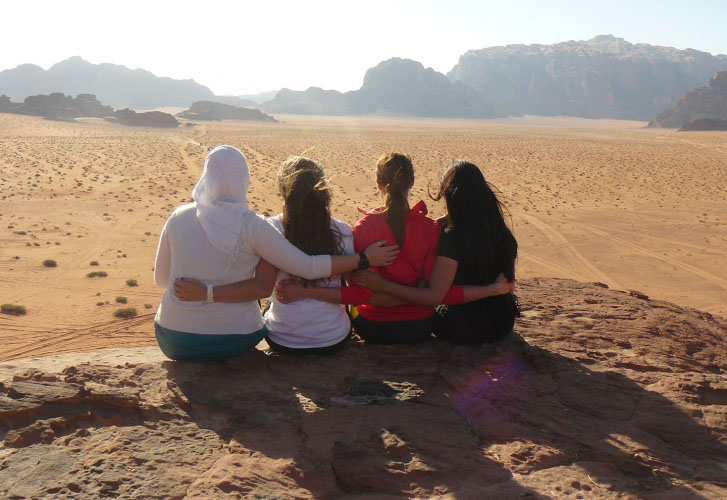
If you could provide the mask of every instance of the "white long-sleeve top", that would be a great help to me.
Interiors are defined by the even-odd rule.
[[[188,333],[209,334],[247,334],[260,330],[264,324],[261,312],[256,301],[237,303],[184,302],[177,299],[173,290],[174,279],[183,277],[192,278],[215,285],[223,285],[252,278],[261,256],[278,268],[308,279],[315,279],[329,276],[331,272],[331,256],[308,256],[290,243],[263,217],[249,210],[244,217],[244,238],[236,260],[228,266],[228,256],[210,243],[196,216],[196,204],[192,203],[178,207],[167,221],[161,233],[154,271],[156,285],[166,289],[155,318],[156,322],[164,328]]]
[[[345,305],[329,303],[308,299],[286,304],[279,302],[274,294],[270,299],[270,307],[264,317],[270,339],[283,346],[294,348],[315,348],[331,346],[343,340],[349,333],[351,326]],[[337,231],[341,236],[343,254],[354,254],[353,234],[350,226],[344,222],[331,218],[331,228]],[[317,286],[341,287],[341,276],[337,275],[321,281]],[[267,220],[283,234],[282,214]],[[282,270],[278,274],[278,281],[290,278],[290,274]]]

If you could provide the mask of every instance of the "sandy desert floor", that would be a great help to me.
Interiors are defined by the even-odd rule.
[[[550,118],[525,118],[479,122],[470,121],[280,116],[281,124],[218,122],[171,130],[131,129],[92,119],[72,124],[0,113],[0,303],[25,305],[27,316],[0,315],[0,360],[4,360],[110,347],[154,345],[152,319],[162,292],[154,286],[152,269],[158,236],[164,222],[175,206],[188,201],[208,150],[221,142],[238,146],[246,155],[252,171],[250,205],[260,213],[275,214],[280,210],[275,184],[277,168],[289,154],[304,154],[319,161],[326,169],[334,189],[333,211],[338,218],[354,223],[360,208],[377,206],[374,173],[376,157],[390,149],[411,153],[418,177],[411,198],[426,198],[427,187],[454,158],[466,158],[481,166],[486,176],[503,194],[520,247],[518,272],[521,277],[544,276],[601,282],[619,290],[637,290],[650,296],[727,317],[727,138],[725,133],[682,133],[642,129],[643,123]],[[140,314],[132,320],[115,319],[112,312],[121,307],[135,307]],[[430,201],[430,212],[442,215],[442,205]],[[86,277],[92,271],[105,271],[107,277]],[[55,259],[58,267],[43,267],[46,259]],[[127,280],[136,280],[139,286],[128,286]]]

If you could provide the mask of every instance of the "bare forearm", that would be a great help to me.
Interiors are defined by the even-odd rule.
[[[360,261],[360,254],[352,254],[350,255],[335,255],[331,256],[331,275],[339,275],[357,269]]]
[[[507,294],[511,291],[504,289],[496,283],[493,284],[482,286],[467,285],[462,287],[464,294],[464,301],[465,303],[490,297],[497,295]]]
[[[448,289],[443,290],[427,287],[423,288],[419,288],[403,285],[387,280],[382,287],[381,291],[389,294],[401,299],[403,303],[417,304],[421,305],[434,306],[442,303]]]
[[[227,285],[222,285],[214,287],[214,298],[216,302],[234,303],[251,301],[269,297],[272,293],[277,279],[278,269],[274,266],[263,259],[261,259],[256,267],[254,278],[239,282]]]
[[[213,293],[215,302],[228,303],[236,303],[247,302],[269,297],[271,288],[253,279],[243,281],[226,285],[215,286]]]

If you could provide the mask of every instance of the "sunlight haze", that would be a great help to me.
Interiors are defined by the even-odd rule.
[[[548,43],[588,39],[600,34],[612,34],[631,42],[691,48],[718,54],[727,52],[727,41],[722,23],[727,16],[725,2],[627,1],[600,2],[556,1],[483,2],[460,0],[445,2],[425,1],[313,2],[273,1],[269,2],[177,1],[144,2],[133,0],[125,2],[15,2],[3,4],[3,16],[15,22],[5,24],[1,33],[0,71],[28,62],[46,68],[76,54],[93,63],[107,62],[151,71],[158,76],[193,79],[220,94],[239,94],[266,91],[284,87],[300,90],[313,86],[344,91],[359,88],[366,70],[391,57],[411,58],[446,74],[467,50],[516,43]]]

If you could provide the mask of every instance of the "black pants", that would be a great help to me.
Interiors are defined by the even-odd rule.
[[[351,336],[352,332],[350,332],[344,339],[333,345],[324,347],[304,348],[293,348],[281,345],[276,343],[266,336],[265,339],[271,350],[275,352],[282,353],[299,355],[306,354],[315,354],[324,355],[333,354],[341,350],[347,343]]]
[[[420,320],[382,322],[369,320],[359,314],[352,322],[353,327],[356,332],[364,341],[376,344],[383,344],[387,345],[396,344],[412,344],[428,339],[433,331],[434,321],[434,316]]]
[[[434,332],[437,337],[455,344],[466,345],[475,345],[499,341],[508,335],[513,329],[515,317],[519,315],[519,307],[516,299],[511,293],[487,298],[465,304],[446,307],[442,306],[438,307],[435,316]]]

